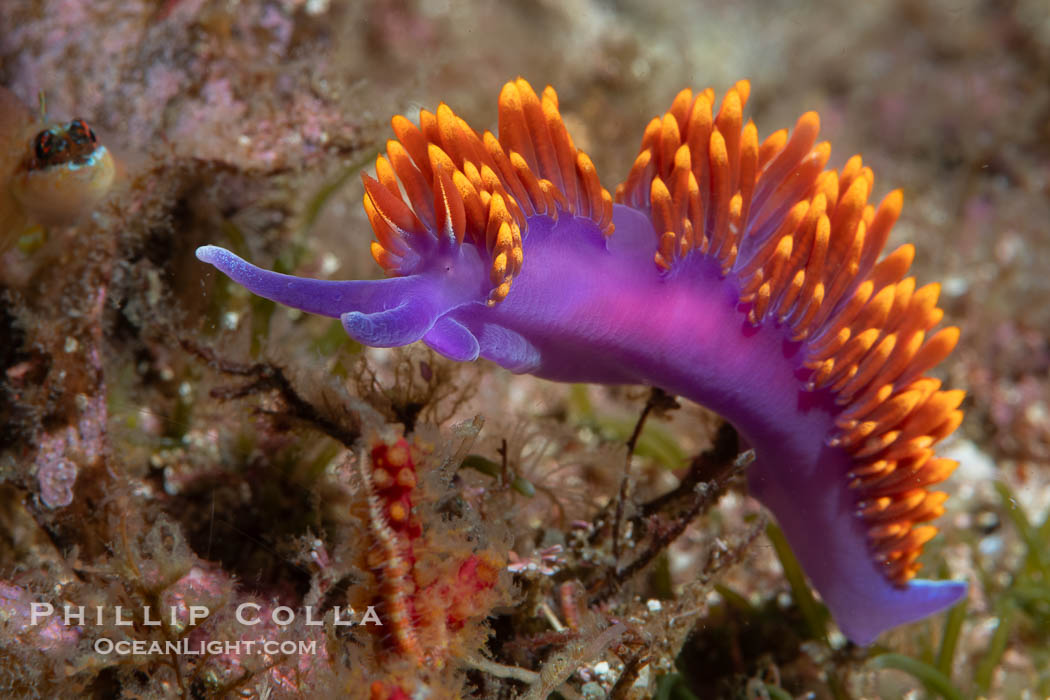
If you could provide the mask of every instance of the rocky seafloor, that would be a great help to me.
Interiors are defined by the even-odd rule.
[[[3,1],[0,5],[0,84],[31,106],[43,90],[49,115],[87,120],[120,164],[113,188],[92,214],[71,225],[0,232],[14,241],[0,264],[0,697],[740,698],[1050,697],[1050,36],[1050,9],[1043,1],[822,3],[380,0]],[[744,76],[753,84],[748,112],[764,135],[815,108],[836,167],[858,152],[877,174],[873,199],[902,187],[906,206],[889,244],[915,243],[917,278],[941,281],[945,322],[963,329],[957,350],[936,370],[949,386],[966,389],[966,420],[941,453],[960,460],[939,534],[922,557],[927,572],[970,580],[968,607],[889,632],[870,649],[850,645],[820,613],[806,616],[808,596],[765,535],[768,519],[746,493],[731,432],[715,415],[685,401],[676,407],[642,389],[560,385],[510,373],[485,362],[459,366],[421,347],[370,351],[347,340],[337,322],[295,313],[252,297],[193,257],[199,244],[224,244],[265,267],[332,279],[377,278],[359,178],[390,135],[389,116],[447,103],[476,128],[493,128],[499,86],[520,74],[536,86],[554,85],[575,144],[590,155],[609,189],[629,171],[643,127],[685,86],[722,91]],[[381,563],[399,555],[370,510],[366,464],[410,469],[414,548],[411,581]],[[397,626],[335,625],[341,612],[400,597],[418,598],[414,637]],[[206,644],[247,639],[235,613],[246,605],[262,619],[251,638],[316,642],[311,652],[244,653]],[[88,619],[70,626],[26,621],[40,604],[84,606]],[[202,654],[149,653],[148,643],[204,643]],[[100,638],[145,643],[136,654],[101,653]],[[287,625],[271,621],[277,607],[294,613]],[[442,613],[424,614],[429,599],[442,601]],[[210,609],[206,621],[190,617],[194,605]],[[630,439],[644,410],[645,430]]]

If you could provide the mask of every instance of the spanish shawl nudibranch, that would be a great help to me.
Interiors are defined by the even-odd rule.
[[[923,375],[949,353],[959,337],[956,327],[932,332],[944,314],[936,305],[940,285],[919,287],[907,276],[915,249],[907,244],[878,260],[903,203],[899,190],[889,194],[877,208],[867,204],[874,176],[856,155],[839,172],[824,170],[831,146],[817,142],[819,117],[806,112],[791,132],[777,131],[760,144],[754,124],[741,119],[750,83],[737,82],[714,112],[714,91],[680,91],[667,114],[648,123],[635,164],[614,198],[601,186],[591,160],[573,146],[550,86],[538,97],[525,80],[506,83],[499,97],[499,134],[477,134],[445,104],[420,114],[419,126],[397,115],[385,156],[377,158],[375,178],[364,175],[364,205],[376,235],[371,254],[391,277],[377,281],[320,281],[259,270],[221,247],[201,246],[196,255],[260,296],[309,312],[340,318],[349,335],[366,346],[393,347],[419,341],[458,362],[484,357],[512,371],[559,381],[652,385],[699,402],[730,420],[756,451],[749,475],[751,493],[774,513],[809,577],[847,637],[868,644],[883,630],[942,610],[965,596],[965,582],[916,580],[917,556],[937,529],[925,523],[941,515],[946,494],[929,490],[958,466],[930,449],[960,424],[963,391],[940,391],[941,381]]]

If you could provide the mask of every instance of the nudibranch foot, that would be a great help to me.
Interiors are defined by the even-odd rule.
[[[930,488],[948,477],[957,463],[934,456],[933,446],[959,427],[962,391],[942,391],[940,381],[924,375],[956,345],[958,328],[934,329],[942,319],[936,283],[919,288],[907,275],[915,250],[907,244],[879,260],[903,202],[896,190],[875,207],[868,203],[875,177],[856,155],[840,170],[825,170],[831,146],[818,142],[819,118],[811,112],[760,142],[755,124],[742,118],[751,87],[744,80],[731,87],[716,110],[714,91],[681,91],[666,114],[648,123],[634,166],[613,197],[601,186],[590,159],[574,146],[559,113],[553,88],[538,95],[520,78],[505,85],[499,97],[499,134],[475,132],[445,105],[421,113],[417,125],[402,116],[392,119],[395,136],[376,162],[375,177],[364,176],[364,206],[376,236],[371,254],[391,277],[380,281],[324,282],[266,272],[213,245],[198,249],[198,256],[261,296],[310,312],[341,318],[350,336],[370,346],[395,346],[420,340],[454,361],[484,357],[508,369],[558,381],[653,385],[705,405],[729,420],[757,453],[748,475],[752,495],[772,511],[813,584],[848,638],[869,644],[882,630],[932,614],[965,596],[964,582],[915,580],[918,556],[937,529],[927,523],[943,514],[946,495]]]

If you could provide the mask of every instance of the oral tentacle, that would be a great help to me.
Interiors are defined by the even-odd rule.
[[[364,313],[357,311],[345,313],[340,318],[347,333],[355,340],[363,345],[386,348],[403,346],[421,340],[431,329],[440,316],[448,310],[429,302],[425,297],[414,297],[403,300],[398,306],[382,311],[371,313]]]
[[[517,374],[532,373],[541,365],[542,354],[532,343],[519,333],[504,326],[492,323],[467,323],[479,344],[479,355]]]
[[[478,339],[462,324],[448,316],[444,316],[436,321],[434,325],[422,339],[429,347],[445,357],[457,361],[466,362],[475,360],[479,357],[480,347]]]

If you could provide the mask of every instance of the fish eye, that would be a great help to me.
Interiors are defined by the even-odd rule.
[[[78,118],[71,121],[68,126],[67,130],[71,139],[74,144],[79,145],[94,141],[94,136],[90,129],[83,120]]]
[[[34,151],[37,159],[43,161],[48,160],[52,152],[55,148],[55,137],[53,133],[48,130],[39,132],[34,140]]]

